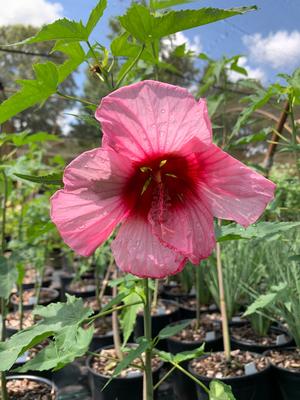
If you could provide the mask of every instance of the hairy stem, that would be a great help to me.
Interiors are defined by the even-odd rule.
[[[1,242],[1,255],[4,256],[6,248],[6,240],[5,235],[6,235],[5,231],[6,227],[6,207],[8,195],[8,190],[7,177],[5,171],[1,170],[3,177],[4,189],[3,193],[2,214]],[[1,330],[1,339],[0,337],[1,342],[5,341],[6,337],[6,315],[7,311],[6,300],[3,298],[0,299],[1,307],[1,317],[2,321]],[[1,392],[2,400],[8,400],[9,398],[7,390],[6,373],[2,371],[1,376]]]
[[[151,315],[151,294],[149,286],[148,278],[144,278],[144,293],[145,297],[144,310],[144,333],[145,337],[150,344],[152,340]],[[150,346],[145,353],[145,363],[144,386],[144,400],[153,400],[153,390],[152,367],[152,349]]]

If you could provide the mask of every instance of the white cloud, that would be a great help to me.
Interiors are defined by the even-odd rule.
[[[185,43],[186,45],[186,50],[188,50],[192,51],[196,53],[200,53],[202,51],[202,47],[199,36],[194,36],[192,40],[191,40],[181,32],[178,32],[173,35],[162,40],[163,47],[162,54],[167,57],[169,53],[178,46],[179,46]]]
[[[237,82],[238,80],[248,78],[256,80],[261,82],[264,83],[266,82],[266,75],[264,71],[260,68],[259,67],[255,68],[249,66],[248,63],[248,59],[245,57],[240,57],[238,64],[238,66],[245,68],[248,74],[247,76],[246,76],[235,71],[229,70],[228,71],[228,79],[232,82]]]
[[[271,32],[268,36],[264,37],[259,33],[252,35],[244,36],[243,40],[245,44],[249,49],[249,57],[258,63],[267,64],[275,69],[291,70],[300,64],[300,32],[298,31],[289,32],[284,30],[281,30],[274,33]]]
[[[27,25],[40,26],[44,24],[52,22],[56,19],[62,16],[63,7],[61,3],[58,2],[52,3],[46,0],[0,0],[0,7],[1,11],[0,16],[0,25],[4,25],[21,24]]]

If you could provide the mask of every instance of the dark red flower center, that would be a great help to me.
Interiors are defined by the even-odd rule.
[[[129,208],[146,218],[154,201],[158,201],[159,192],[164,192],[167,196],[171,207],[184,204],[187,195],[195,190],[198,178],[198,164],[192,155],[185,157],[175,154],[165,154],[146,158],[142,161],[135,163],[134,168],[135,171],[126,184],[124,189],[123,198]]]

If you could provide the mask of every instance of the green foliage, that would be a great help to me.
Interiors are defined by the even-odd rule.
[[[154,10],[164,9],[167,8],[177,5],[192,3],[192,2],[196,0],[150,0],[150,8]]]
[[[211,380],[209,387],[210,389],[209,400],[235,400],[235,398],[230,387],[221,381],[213,380],[212,382]]]
[[[204,25],[228,18],[233,16],[242,14],[256,9],[256,7],[244,7],[226,10],[213,8],[204,8],[197,10],[190,10],[170,11],[160,16],[153,16],[145,6],[138,4],[133,4],[127,11],[125,15],[119,18],[123,27],[134,37],[143,43],[152,42],[152,41],[175,33],[181,31]]]
[[[161,330],[158,334],[158,338],[160,339],[164,339],[175,335],[181,331],[189,325],[191,321],[189,320],[173,325],[171,325],[167,326]]]
[[[91,327],[87,329],[78,328],[72,338],[69,337],[69,332],[59,335],[55,341],[52,341],[33,358],[22,366],[16,369],[17,372],[26,373],[24,372],[31,371],[58,370],[70,363],[76,358],[85,355],[93,336],[94,328]]]
[[[247,228],[244,228],[237,224],[231,224],[225,225],[220,228],[217,228],[217,241],[221,242],[229,240],[250,239],[257,238],[266,240],[270,240],[274,239],[274,236],[279,237],[277,236],[281,234],[299,226],[300,226],[300,222],[294,221],[296,222],[261,222],[252,225]]]
[[[0,298],[7,299],[8,299],[13,288],[18,278],[18,271],[16,267],[7,259],[4,257],[0,256]]]
[[[21,90],[2,103],[0,106],[0,123],[2,123],[19,113],[36,104],[45,101],[48,97],[56,92],[56,88],[58,84],[58,73],[55,64],[51,62],[48,62],[44,64],[36,64],[33,66],[36,78],[35,80],[21,80],[17,82],[22,86]]]
[[[45,307],[41,306],[37,306],[33,313],[43,319],[31,327],[17,333],[11,337],[5,342],[0,342],[0,371],[6,371],[10,369],[20,355],[30,348],[41,342],[47,338],[53,337],[55,345],[57,343],[58,356],[55,359],[57,363],[51,362],[51,368],[60,368],[72,360],[77,356],[78,352],[82,353],[86,351],[89,343],[84,339],[84,335],[80,326],[86,318],[92,314],[92,310],[84,307],[82,299],[77,299],[73,296],[67,296],[67,303],[53,303]],[[50,348],[45,355],[53,354],[55,348],[53,343]],[[39,367],[43,369],[48,365],[43,358],[41,359],[42,365]],[[87,338],[92,338],[92,329],[86,331]],[[78,349],[73,349],[77,342],[79,346]],[[36,361],[34,366],[38,368]]]
[[[62,173],[53,173],[48,175],[38,176],[27,175],[23,174],[15,173],[17,177],[28,181],[42,184],[51,185],[63,186],[62,175]]]
[[[179,353],[178,352],[175,356],[174,354],[159,350],[155,349],[154,350],[155,354],[156,354],[163,360],[167,362],[169,362],[176,365],[189,360],[200,357],[204,354],[204,344],[199,347],[193,350],[186,351]]]

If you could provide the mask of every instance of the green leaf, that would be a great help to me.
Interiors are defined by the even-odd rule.
[[[268,102],[277,92],[277,88],[275,85],[271,85],[267,90],[256,88],[256,93],[247,97],[242,100],[250,102],[249,106],[244,109],[240,115],[233,129],[232,136],[236,135],[240,130],[243,125],[247,122],[249,118],[256,110],[260,108]]]
[[[190,10],[170,11],[160,16],[155,16],[150,13],[149,9],[142,5],[138,4],[133,4],[127,11],[125,15],[120,18],[121,25],[134,37],[143,43],[152,42],[152,41],[175,33],[181,31],[208,24],[250,11],[256,9],[256,7],[245,7],[229,9],[205,8],[197,10]]]
[[[231,387],[220,381],[214,380],[212,382],[211,380],[209,387],[210,389],[209,400],[235,400],[235,398],[232,392]]]
[[[18,278],[18,272],[17,268],[13,265],[4,257],[0,256],[0,298],[8,299],[12,290],[14,285],[16,282]]]
[[[254,143],[261,142],[266,140],[269,132],[267,131],[261,131],[261,132],[243,137],[242,137],[231,143],[230,142],[230,147],[238,146],[243,145]]]
[[[33,68],[36,76],[36,80],[21,80],[17,81],[21,86],[21,90],[0,104],[0,125],[4,122],[20,112],[38,103],[44,102],[48,97],[56,92],[56,88],[58,84],[58,72],[55,64],[51,62],[48,62],[44,64],[35,64]]]
[[[108,386],[112,379],[116,377],[121,373],[123,369],[127,368],[134,360],[140,356],[148,349],[151,344],[143,337],[139,342],[139,344],[134,349],[130,350],[120,363],[118,364],[113,373],[111,377],[104,387],[103,386],[102,391],[105,390],[105,387]]]
[[[229,224],[220,228],[222,229],[217,229],[216,236],[217,234],[217,241],[219,242],[236,239],[252,239],[256,238],[263,239],[267,240],[273,237],[274,235],[281,234],[289,230],[300,226],[300,222],[260,222],[250,226],[246,229],[237,224]]]
[[[247,316],[251,315],[255,313],[259,310],[267,307],[274,304],[275,300],[284,292],[287,287],[287,282],[283,282],[279,284],[279,285],[271,287],[271,292],[266,294],[260,295],[247,309],[243,316]]]
[[[74,117],[83,122],[98,129],[100,129],[100,127],[99,123],[95,118],[90,115],[86,114],[82,114],[78,115],[70,113],[63,113],[66,115],[74,116]]]
[[[82,299],[67,295],[67,303],[53,303],[45,307],[37,305],[32,314],[43,317],[43,319],[31,327],[17,333],[4,342],[0,342],[0,371],[6,371],[10,369],[20,355],[32,347],[49,337],[55,336],[53,338],[64,337],[65,345],[71,346],[77,331],[85,319],[89,317],[93,312],[91,309],[84,307]]]
[[[40,42],[56,40],[75,41],[84,41],[88,40],[88,31],[81,21],[80,22],[72,21],[66,18],[61,18],[50,24],[46,25],[34,36],[17,43],[15,43],[19,45],[36,43]]]
[[[155,354],[157,354],[162,360],[175,364],[180,364],[181,362],[190,360],[202,356],[204,353],[204,346],[205,346],[204,342],[201,346],[195,349],[178,353],[175,355],[172,354],[167,352],[155,349],[154,350]]]
[[[90,327],[89,329],[85,329],[79,328],[75,330],[75,334],[70,342],[66,344],[66,335],[59,335],[57,340],[51,341],[49,345],[39,352],[36,356],[21,367],[15,370],[15,371],[23,373],[29,371],[57,370],[72,362],[75,358],[83,356],[87,352],[94,333],[94,328]]]
[[[27,175],[23,174],[16,173],[13,175],[15,175],[20,178],[25,180],[37,183],[51,185],[56,185],[63,186],[63,182],[62,178],[63,174],[61,173],[53,173],[48,175],[40,176]]]
[[[105,9],[106,9],[107,5],[107,0],[100,0],[96,6],[92,11],[90,14],[86,27],[86,29],[89,36],[93,30],[102,16]]]
[[[142,309],[142,303],[140,304],[136,304],[125,308],[122,312],[121,325],[123,333],[123,346],[125,346],[129,339],[133,331],[135,325],[138,312],[138,311]],[[124,298],[124,304],[128,305],[129,304],[135,303],[141,301],[141,300],[140,296],[136,293],[133,292]]]
[[[160,339],[164,339],[175,335],[181,331],[188,326],[191,322],[190,320],[186,320],[186,321],[173,325],[166,326],[166,327],[161,330],[158,334],[158,336]]]
[[[79,66],[85,59],[86,55],[80,44],[75,42],[67,43],[62,40],[56,41],[56,43],[51,52],[58,51],[63,53],[69,57],[62,65],[57,65],[58,77],[58,84],[62,83],[72,72],[76,70]]]
[[[196,0],[150,0],[150,7],[155,10],[163,9],[166,8],[178,5],[191,3]]]

